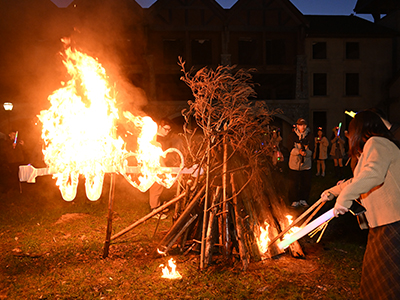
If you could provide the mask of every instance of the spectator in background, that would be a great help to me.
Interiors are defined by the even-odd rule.
[[[310,130],[307,126],[306,120],[302,118],[299,118],[296,123],[296,128],[288,135],[288,145],[291,147],[289,159],[289,199],[292,203],[292,207],[308,206],[309,195],[311,188],[311,178],[312,156],[314,148],[314,138]]]
[[[327,152],[328,150],[329,142],[325,136],[323,134],[322,127],[319,127],[317,133],[317,137],[315,137],[315,146],[313,158],[316,160],[317,164],[317,171],[316,176],[322,175],[320,176],[324,177],[325,176],[325,172],[326,168],[325,161],[326,160],[328,156]]]
[[[340,136],[339,127],[335,127],[332,129],[331,146],[331,150],[330,154],[332,157],[334,162],[335,174],[338,179],[342,179],[343,175],[343,159],[345,155],[345,142]]]
[[[400,183],[400,143],[387,128],[379,116],[373,112],[366,110],[358,113],[350,123],[348,135],[349,136],[350,156],[359,158],[354,170],[354,177],[323,192],[321,198],[326,201],[331,193],[338,198],[334,207],[334,215],[345,214],[352,205],[354,199],[360,199],[361,203],[366,209],[365,215],[369,225],[368,239],[364,256],[361,278],[360,290],[362,299],[400,299]]]
[[[280,134],[280,130],[279,128],[277,129],[273,129],[272,134],[272,136],[270,142],[272,150],[272,161],[274,169],[275,170],[283,171],[281,167],[280,169],[279,163],[283,161],[283,155],[280,149],[282,138]]]
[[[4,151],[6,162],[8,177],[6,181],[8,182],[7,186],[9,190],[19,190],[19,166],[25,163],[24,142],[19,136],[17,130],[11,130],[8,135],[8,140],[4,144]]]

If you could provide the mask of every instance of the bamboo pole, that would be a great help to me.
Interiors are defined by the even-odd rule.
[[[222,242],[221,240],[223,256],[226,258],[229,254],[229,226],[228,224],[229,222],[227,210],[227,166],[228,148],[226,135],[224,136],[223,147],[224,150],[223,155],[223,172],[222,177],[223,191],[222,214],[221,219],[222,217],[221,224],[221,236]],[[227,126],[225,123],[224,128],[225,132],[227,130]]]
[[[211,150],[210,152],[211,144],[211,139],[209,138],[208,142],[207,157],[206,178],[206,182],[205,187],[206,187],[205,191],[205,195],[203,221],[202,235],[201,242],[200,264],[200,267],[201,271],[204,267],[205,251],[205,235],[207,219],[208,203],[209,188],[210,172],[210,160]],[[209,118],[209,124],[210,122],[210,116]]]
[[[246,271],[248,267],[249,263],[248,255],[246,249],[244,241],[243,225],[242,219],[239,214],[238,208],[238,204],[233,174],[231,174],[230,179],[231,177],[232,192],[233,198],[233,202],[235,214],[236,226],[238,244],[240,257],[243,265],[243,270]]]
[[[109,248],[111,240],[112,227],[113,209],[114,196],[115,186],[115,173],[111,173],[110,180],[109,202],[108,208],[107,227],[106,231],[106,235],[103,252],[103,258],[107,258],[109,253]]]
[[[143,223],[154,216],[155,215],[163,211],[164,209],[178,201],[184,197],[185,197],[185,193],[182,193],[182,194],[166,203],[160,206],[156,209],[155,209],[147,215],[137,221],[124,229],[111,237],[111,241],[125,234],[137,226]]]
[[[175,235],[180,229],[189,217],[191,213],[198,203],[205,190],[205,186],[203,186],[186,208],[179,218],[178,218],[169,231],[164,237],[160,243],[159,242],[158,248],[162,247],[161,246],[169,244],[169,242]]]
[[[168,244],[165,249],[161,250],[165,253],[169,251],[172,246],[173,246],[176,241],[182,234],[186,232],[187,228],[195,221],[198,216],[198,214],[196,214],[189,219],[189,220],[173,238]]]
[[[173,218],[173,222],[175,222],[178,217],[180,213],[181,207],[181,201],[179,201],[175,203],[175,208]],[[177,178],[176,183],[177,183],[176,194],[174,195],[179,196],[181,192],[181,175]]]
[[[212,255],[214,244],[214,238],[213,233],[215,221],[215,219],[217,212],[218,206],[214,204],[218,201],[218,200],[221,188],[222,187],[218,186],[213,198],[213,201],[211,206],[212,208],[210,213],[208,222],[206,239],[205,252],[205,260],[207,264],[211,264],[212,260]]]

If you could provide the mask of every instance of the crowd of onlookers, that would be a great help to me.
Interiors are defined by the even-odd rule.
[[[270,142],[273,150],[271,156],[272,163],[274,169],[283,172],[284,164],[288,166],[289,196],[289,201],[293,207],[308,206],[308,200],[311,188],[311,181],[314,176],[324,178],[329,171],[338,180],[344,179],[348,172],[343,171],[346,166],[349,170],[353,170],[357,162],[357,157],[349,155],[348,132],[342,128],[341,123],[336,127],[332,128],[331,134],[329,137],[324,134],[324,128],[317,127],[315,136],[311,131],[305,119],[300,117],[293,126],[292,131],[287,138],[288,149],[283,146],[279,128],[273,128]],[[400,125],[396,123],[392,124],[381,110],[373,108],[368,110],[379,116],[387,128],[400,140]],[[312,174],[313,170],[315,170],[315,174]],[[330,162],[327,167],[328,160]]]

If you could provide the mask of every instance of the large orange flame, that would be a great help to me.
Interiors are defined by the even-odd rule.
[[[69,47],[65,50],[65,58],[63,62],[71,78],[63,87],[57,90],[48,98],[51,104],[50,109],[41,111],[39,118],[43,124],[42,135],[45,146],[43,150],[44,160],[49,167],[65,200],[71,201],[75,198],[79,174],[84,175],[87,196],[91,200],[97,200],[101,195],[104,173],[118,165],[124,152],[123,147],[124,143],[121,138],[115,138],[115,123],[118,118],[118,112],[115,106],[115,100],[111,93],[111,89],[108,85],[107,76],[105,70],[97,60]]]
[[[100,198],[102,190],[104,176],[105,172],[119,172],[134,186],[144,192],[156,182],[168,188],[172,186],[184,165],[182,154],[176,149],[171,148],[164,152],[156,141],[157,125],[150,117],[136,117],[128,112],[124,112],[125,118],[141,130],[138,140],[138,150],[134,153],[125,151],[124,142],[121,137],[116,137],[116,122],[119,118],[115,100],[105,70],[97,60],[79,51],[70,48],[68,39],[63,39],[66,48],[63,62],[71,79],[47,98],[52,106],[47,110],[43,110],[38,117],[43,124],[42,135],[44,142],[44,160],[50,172],[56,180],[63,198],[68,201],[72,201],[76,196],[79,175],[84,175],[87,198],[94,201]],[[180,156],[181,164],[174,172],[171,168],[160,166],[160,157],[164,157],[170,152],[175,152]],[[132,168],[127,165],[127,159],[131,156],[135,156],[138,165]],[[132,180],[128,173],[139,173],[139,184]]]

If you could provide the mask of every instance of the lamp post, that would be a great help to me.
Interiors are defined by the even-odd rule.
[[[10,115],[13,108],[13,104],[10,102],[5,102],[3,105],[4,108],[7,114],[8,118],[8,130],[11,130],[10,121]]]

